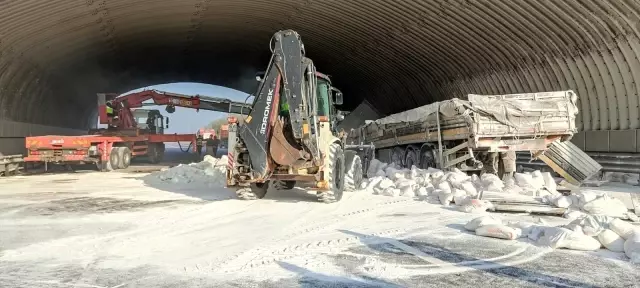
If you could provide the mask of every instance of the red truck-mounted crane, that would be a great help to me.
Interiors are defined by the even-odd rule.
[[[164,142],[190,142],[192,147],[196,147],[196,134],[164,134],[164,129],[168,127],[169,119],[162,116],[159,110],[138,109],[145,106],[154,105],[164,105],[168,113],[173,113],[176,107],[182,107],[200,110],[206,110],[240,114],[247,114],[251,105],[226,99],[196,95],[194,96],[166,92],[155,90],[145,90],[140,92],[121,96],[109,93],[98,94],[98,105],[99,123],[107,126],[107,128],[89,130],[89,135],[75,136],[66,136],[52,135],[27,137],[25,142],[28,153],[25,162],[66,163],[96,163],[99,169],[103,171],[127,168],[133,157],[146,156],[151,163],[156,163],[162,160],[165,148]],[[154,103],[144,103],[150,100]]]

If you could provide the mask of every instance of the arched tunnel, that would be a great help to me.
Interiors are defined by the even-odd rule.
[[[453,97],[464,98],[467,93],[498,94],[573,89],[579,96],[578,128],[583,131],[572,140],[585,150],[605,152],[640,152],[640,59],[640,2],[633,0],[554,0],[532,1],[493,0],[424,0],[406,1],[360,0],[48,0],[0,0],[0,149],[2,153],[23,152],[23,136],[62,133],[82,133],[89,127],[96,111],[96,92],[123,92],[148,85],[184,81],[215,84],[250,92],[255,88],[255,73],[265,68],[269,59],[269,39],[276,30],[295,29],[302,36],[308,56],[314,60],[319,70],[332,76],[334,82],[345,94],[345,111],[366,100],[381,114],[388,114]]]

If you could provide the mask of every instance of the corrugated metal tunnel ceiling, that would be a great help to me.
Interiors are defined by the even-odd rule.
[[[513,1],[509,0],[391,1],[377,0],[77,0],[0,0],[0,118],[25,122],[79,128],[86,127],[91,114],[95,112],[95,92],[123,92],[147,85],[183,81],[210,83],[253,92],[255,71],[264,69],[268,61],[270,36],[277,30],[291,28],[301,33],[309,57],[315,61],[319,70],[331,75],[348,100],[347,108],[352,108],[363,99],[369,100],[380,112],[388,114],[446,98],[461,97],[468,93],[489,94],[575,89],[580,98],[579,127],[584,130],[616,130],[640,128],[639,88],[640,80],[639,2],[628,0]]]

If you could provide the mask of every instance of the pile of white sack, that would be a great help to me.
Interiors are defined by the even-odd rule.
[[[491,174],[484,174],[480,177],[474,175],[470,176],[457,169],[447,172],[432,168],[420,169],[414,166],[410,169],[403,168],[374,159],[369,166],[367,173],[368,180],[364,180],[360,188],[370,193],[389,196],[418,197],[431,202],[446,205],[455,204],[461,212],[482,212],[493,209],[491,202],[476,199],[481,192],[482,199],[489,200],[529,199],[538,201],[562,208],[568,208],[566,218],[577,218],[585,213],[593,215],[601,215],[638,221],[638,216],[628,211],[626,205],[618,199],[613,198],[602,192],[588,190],[576,191],[571,196],[565,196],[557,191],[557,185],[551,173],[537,171],[522,173],[515,173],[513,177],[502,181],[498,176]]]
[[[472,220],[463,227],[470,231],[474,231],[476,235],[509,240],[514,240],[520,238],[527,238],[541,246],[555,249],[560,248],[585,251],[594,251],[603,247],[614,252],[624,252],[630,258],[632,263],[640,263],[640,228],[620,219],[607,216],[600,216],[584,215],[576,219],[567,225],[555,227],[545,225],[544,221],[534,223],[522,221],[514,222],[504,222],[494,215],[485,215]]]
[[[149,175],[164,182],[175,184],[188,184],[192,186],[220,187],[224,187],[226,180],[226,166],[228,161],[227,156],[222,156],[222,158],[215,158],[207,154],[200,163],[183,164]]]
[[[418,197],[422,199],[447,205],[456,204],[458,210],[470,213],[483,212],[493,208],[490,202],[477,199],[480,191],[494,187],[502,188],[502,182],[494,175],[485,175],[481,178],[476,176],[469,176],[457,169],[447,172],[432,168],[420,169],[414,166],[410,169],[400,168],[393,164],[389,164],[373,159],[367,172],[368,179],[364,180],[360,188],[370,193],[389,196]]]
[[[568,196],[557,195],[547,196],[543,197],[542,201],[546,203],[550,203],[558,207],[567,208],[568,209],[564,216],[569,219],[574,219],[587,214],[601,216],[607,216],[616,218],[627,219],[635,222],[639,221],[638,216],[631,212],[629,212],[627,206],[621,200],[609,196],[606,192],[590,190],[575,191],[575,193]]]

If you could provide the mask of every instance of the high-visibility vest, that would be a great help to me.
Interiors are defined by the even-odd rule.
[[[281,113],[283,113],[288,114],[289,112],[289,107],[288,103],[283,101],[283,102],[280,103],[280,109]]]
[[[106,113],[109,114],[113,114],[113,108],[108,106],[106,106]]]

